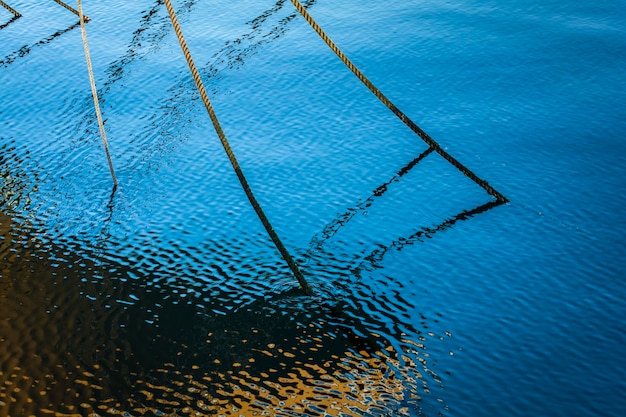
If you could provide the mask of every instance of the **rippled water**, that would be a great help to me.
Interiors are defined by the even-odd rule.
[[[305,297],[248,203],[199,98],[161,0],[134,2],[84,2],[91,56],[119,188],[114,192],[96,122],[77,17],[55,2],[8,1],[23,17],[16,19],[0,8],[0,416],[41,415],[434,415],[468,416],[585,415],[619,416],[626,406],[624,251],[626,148],[625,2],[491,1],[303,2],[327,33],[379,88],[449,152],[512,201],[501,205],[434,152],[423,156],[428,147],[376,99],[333,54],[288,1],[174,1],[179,20],[225,132],[262,207],[314,289],[314,297]]]

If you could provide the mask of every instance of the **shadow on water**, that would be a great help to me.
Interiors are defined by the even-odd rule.
[[[375,329],[384,327],[359,306],[362,300],[352,299],[341,305],[331,303],[323,297],[303,298],[297,290],[260,294],[255,301],[240,307],[234,299],[228,306],[229,289],[217,290],[213,287],[195,297],[183,295],[167,284],[151,285],[151,280],[132,268],[134,261],[122,259],[117,263],[97,257],[78,245],[43,245],[3,213],[0,217],[0,399],[0,416],[56,412],[77,415],[95,412],[101,415],[156,415],[186,413],[237,415],[268,411],[275,415],[382,415],[414,415],[433,412],[440,405],[420,402],[432,385],[442,383],[431,369],[431,358],[425,353],[427,341],[417,329],[399,336],[401,348]]]
[[[380,267],[384,257],[391,250],[401,251],[405,246],[412,245],[418,242],[423,242],[425,238],[431,238],[437,233],[450,228],[458,222],[463,221],[492,209],[505,203],[499,200],[495,200],[480,205],[471,209],[462,211],[448,218],[436,225],[428,227],[424,226],[408,236],[400,236],[386,245],[378,244],[377,248],[366,255],[362,254],[355,258],[359,264],[352,269],[352,273],[358,278],[363,271],[368,271]],[[320,259],[329,255],[323,245],[329,240],[356,215],[364,212],[389,190],[391,185],[398,182],[422,161],[432,153],[434,149],[429,147],[403,167],[387,181],[374,189],[370,196],[360,201],[353,207],[348,208],[345,212],[337,216],[323,228],[321,232],[311,239],[306,255],[306,259],[315,258]]]
[[[56,39],[65,34],[79,27],[81,23],[77,22],[73,24],[62,30],[57,31],[51,35],[33,44],[29,45],[25,45],[18,50],[4,57],[0,62],[0,67],[6,68],[17,60],[25,57],[31,53],[35,49],[45,46],[49,44]]]
[[[1,30],[8,26],[15,21],[20,17],[22,16],[13,16],[11,19],[6,22],[2,24],[0,24],[0,30]]]

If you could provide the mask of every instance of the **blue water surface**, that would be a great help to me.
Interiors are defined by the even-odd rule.
[[[626,152],[626,1],[621,0],[585,2],[514,0],[308,1],[307,8],[323,29],[368,78],[448,152],[509,199],[510,203],[484,207],[495,199],[434,152],[412,167],[408,165],[429,147],[389,111],[336,57],[288,1],[175,1],[180,22],[220,122],[261,205],[321,299],[346,306],[346,314],[408,357],[406,338],[424,342],[420,372],[429,383],[418,406],[409,402],[410,415],[489,416],[621,416],[626,408],[625,256]],[[119,189],[114,192],[93,108],[78,18],[54,2],[10,1],[23,16],[0,28],[0,209],[45,245],[72,247],[102,262],[121,262],[144,278],[146,287],[156,286],[182,296],[201,312],[205,292],[222,291],[224,311],[253,305],[260,297],[298,287],[245,197],[196,90],[162,2],[84,2],[91,58]],[[12,18],[10,13],[0,8],[0,26]],[[287,303],[284,307],[289,315],[302,306]]]

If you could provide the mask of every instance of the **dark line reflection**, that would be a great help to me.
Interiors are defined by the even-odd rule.
[[[10,20],[5,23],[1,25],[0,26],[0,30],[4,29],[6,27],[21,17],[22,16],[13,16]]]
[[[295,12],[282,18],[273,26],[268,30],[263,30],[263,26],[274,15],[283,9],[287,0],[279,0],[274,6],[247,23],[253,27],[251,31],[232,41],[228,41],[224,47],[212,56],[205,66],[204,74],[213,79],[219,79],[220,67],[231,69],[238,69],[245,63],[245,59],[250,57],[262,46],[281,37],[286,31],[287,25],[299,15]],[[303,3],[308,8],[315,4],[316,0],[309,0]]]
[[[267,22],[284,8],[287,0],[280,0],[248,22],[252,30],[234,40],[225,42],[224,46],[209,59],[199,70],[210,93],[215,94],[217,81],[223,78],[222,71],[229,69],[239,69],[245,64],[245,60],[253,55],[263,46],[281,37],[287,30],[286,25],[296,19],[298,15],[295,11],[279,20],[275,25],[268,27]],[[99,90],[100,102],[104,105],[112,88],[131,71],[129,65],[143,59],[161,43],[172,29],[162,0],[157,0],[152,7],[143,12],[141,23],[135,31],[124,56],[110,64],[107,70],[108,78]],[[193,110],[193,106],[180,106],[180,96],[196,93],[186,76],[181,75],[177,81],[169,88],[167,97],[159,106],[160,115],[153,115],[151,124],[145,129],[150,135],[140,135],[139,140],[161,138],[159,144],[153,141],[149,144],[152,149],[161,149],[165,147],[163,141],[172,146],[171,127],[181,125],[187,122],[185,115]],[[180,18],[190,13],[197,0],[190,0],[176,8]],[[91,118],[85,117],[80,123],[86,123],[85,130],[89,131],[95,123]],[[305,7],[311,7],[317,0],[309,0],[305,2]],[[86,97],[82,107],[88,107],[90,102]],[[147,145],[138,142],[138,146]]]
[[[208,61],[202,74],[212,78],[218,75],[222,66],[226,68],[238,68],[244,63],[243,59],[261,46],[280,37],[286,30],[285,25],[297,17],[296,12],[280,20],[279,24],[266,31],[262,30],[264,23],[272,16],[280,11],[284,6],[286,0],[280,0],[272,7],[268,9],[247,23],[252,26],[252,31],[233,41],[230,41]],[[124,74],[124,68],[131,63],[143,57],[147,53],[139,54],[141,49],[154,48],[164,39],[171,29],[168,18],[164,11],[163,0],[157,0],[155,4],[143,14],[139,28],[133,33],[133,37],[124,56],[110,65],[108,70],[109,78],[102,87],[102,93],[108,92],[111,86],[121,79]],[[178,7],[177,13],[179,17],[189,13],[198,0],[190,0]],[[312,6],[316,0],[308,0],[305,4],[306,8]],[[259,36],[263,39],[253,43]],[[248,47],[241,47],[247,43]]]
[[[15,210],[28,212],[32,207],[31,193],[37,192],[40,179],[38,178],[37,169],[31,170],[25,169],[25,166],[30,163],[28,154],[24,157],[16,152],[17,148],[15,144],[15,140],[10,137],[4,137],[0,136],[0,176],[0,210],[7,212]]]
[[[30,45],[26,45],[14,52],[4,57],[0,62],[0,67],[7,67],[17,60],[26,56],[35,48],[50,44],[54,40],[66,33],[80,26],[80,22],[78,22],[70,26],[65,29],[58,31],[48,37],[41,40],[34,44]]]
[[[227,41],[222,48],[211,57],[202,67],[199,71],[204,81],[208,92],[214,96],[217,92],[217,83],[223,78],[225,70],[234,69],[239,69],[245,64],[246,60],[253,56],[263,46],[280,38],[287,30],[287,25],[299,15],[295,12],[279,19],[277,23],[267,28],[268,22],[284,8],[286,0],[279,0],[272,6],[247,23],[252,27],[250,31],[231,41]],[[170,138],[171,125],[177,125],[186,120],[185,115],[193,110],[194,106],[180,106],[180,97],[188,94],[189,89],[194,97],[198,96],[187,76],[180,78],[178,82],[168,90],[169,98],[160,106],[164,116],[153,121],[150,127],[149,132],[158,132],[156,137]],[[305,4],[308,8],[315,4],[316,0],[308,0]]]
[[[146,56],[148,52],[140,53],[141,49],[152,49],[158,46],[171,30],[171,26],[166,13],[163,0],[157,0],[153,6],[145,11],[142,15],[139,27],[133,32],[133,36],[128,46],[125,54],[119,59],[110,64],[107,70],[109,77],[104,83],[99,94],[100,97],[104,96],[111,88],[111,86],[123,78],[125,71],[125,67],[134,62],[141,59]],[[196,4],[197,0],[189,0],[180,6],[182,15],[190,12],[192,7]]]
[[[389,180],[375,189],[370,196],[356,205],[337,217],[325,226],[322,232],[312,238],[309,249],[307,252],[308,257],[314,252],[319,251],[325,242],[337,233],[339,229],[352,219],[358,212],[362,212],[371,206],[377,198],[382,196],[388,189],[391,184],[398,181],[433,151],[430,147],[402,168]]]
[[[400,251],[405,247],[413,244],[417,242],[423,242],[425,238],[431,238],[437,233],[450,228],[459,221],[464,221],[490,210],[498,206],[506,203],[496,200],[481,205],[469,210],[465,210],[433,227],[423,227],[414,233],[407,237],[400,237],[385,246],[380,246],[365,257],[357,267],[353,271],[356,276],[360,276],[361,271],[379,268],[382,261],[387,253],[393,249]]]

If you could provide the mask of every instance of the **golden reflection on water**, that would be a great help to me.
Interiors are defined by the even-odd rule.
[[[369,335],[374,344],[353,334],[350,341],[335,335],[336,328],[320,317],[306,324],[261,315],[238,317],[234,315],[197,326],[171,319],[173,324],[162,323],[159,329],[143,324],[126,333],[124,327],[140,310],[105,300],[121,297],[119,286],[91,284],[88,278],[98,268],[80,257],[75,259],[67,252],[67,262],[61,263],[41,253],[36,242],[15,232],[8,217],[0,214],[0,230],[4,238],[0,243],[0,416],[100,416],[113,415],[132,416],[221,415],[225,416],[298,415],[359,416],[366,414],[381,415],[393,410],[393,415],[413,415],[419,406],[419,395],[429,390],[422,373],[427,370],[425,346],[418,342],[403,339],[403,346],[412,346],[411,351],[399,352],[377,335]],[[87,297],[88,293],[101,295],[94,300]],[[184,330],[180,337],[173,330]],[[76,277],[83,278],[79,286]]]
[[[217,415],[230,416],[297,415],[361,416],[369,412],[383,412],[392,404],[399,404],[408,396],[418,399],[407,383],[417,385],[416,381],[407,372],[399,378],[395,375],[399,371],[389,366],[383,356],[373,356],[365,352],[345,352],[343,357],[335,357],[323,364],[296,361],[293,368],[270,368],[266,371],[252,374],[248,368],[256,360],[251,357],[247,363],[233,363],[231,369],[213,375],[205,374],[199,378],[179,371],[173,364],[167,364],[158,371],[168,376],[169,385],[157,385],[143,381],[137,381],[137,389],[146,401],[156,405],[151,407],[138,403],[133,404],[132,412],[141,415],[158,413],[158,409],[174,409],[170,415]],[[283,357],[292,359],[295,355],[271,345],[261,353],[279,359]],[[409,407],[397,407],[393,415],[409,415]]]

